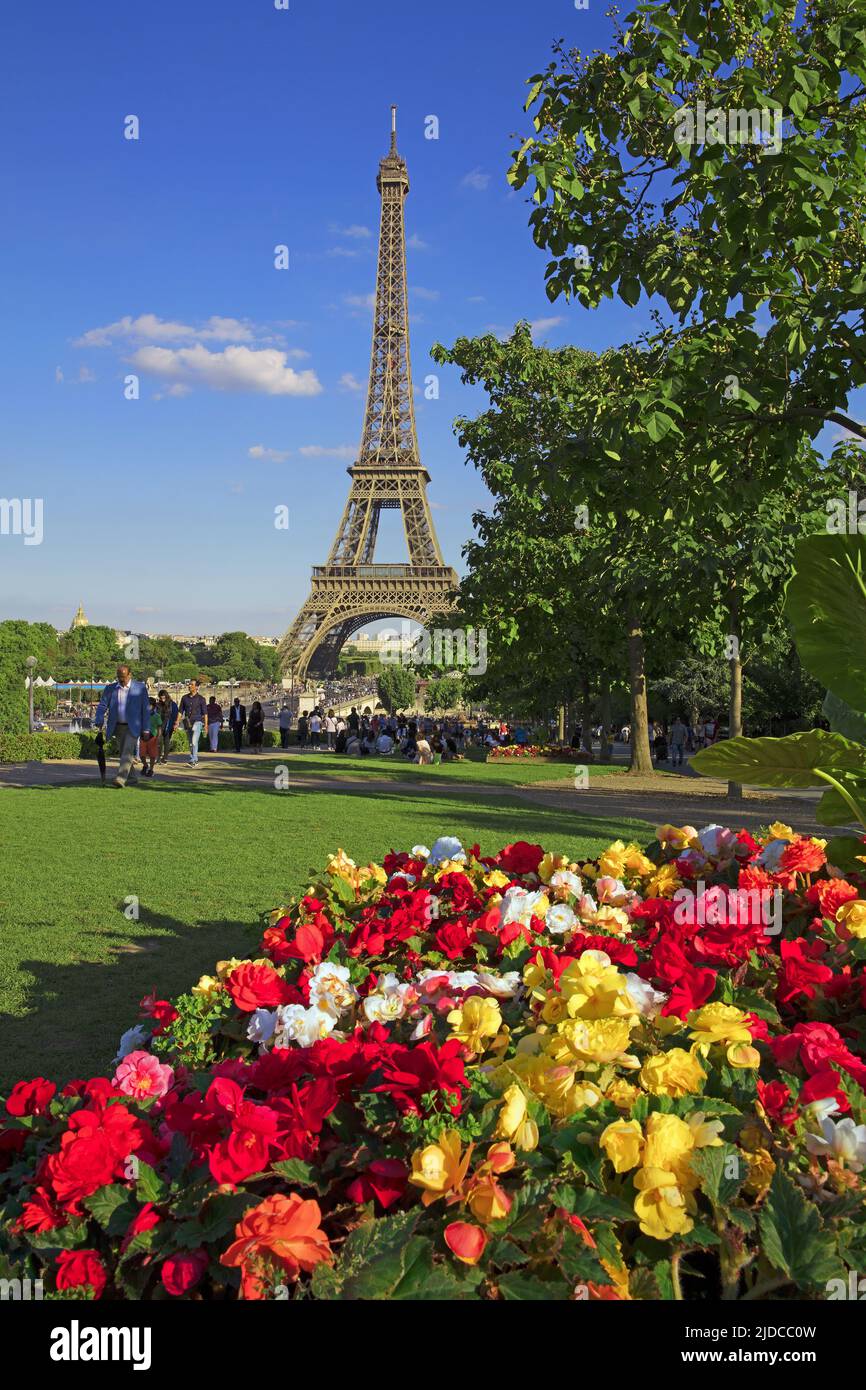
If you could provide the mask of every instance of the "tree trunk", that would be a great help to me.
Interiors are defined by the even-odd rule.
[[[628,647],[631,701],[631,713],[630,772],[637,775],[651,774],[653,770],[649,739],[647,700],[645,671],[645,652],[643,634],[639,617],[633,613],[628,619]]]
[[[742,720],[742,665],[739,641],[739,632],[734,629],[739,625],[732,622],[730,635],[732,639],[732,653],[729,659],[730,677],[729,704],[729,737],[733,738],[741,735],[743,731]],[[728,798],[735,800],[743,800],[742,784],[734,782],[728,782]]]
[[[605,673],[601,679],[599,701],[600,699],[600,717],[602,729],[600,757],[601,762],[611,761],[611,745],[609,731],[612,719],[611,706],[610,677]]]
[[[581,716],[582,730],[581,743],[584,750],[592,755],[592,698],[589,677],[585,674],[581,680]]]
[[[560,705],[558,709],[558,741],[561,743],[565,742],[566,714],[566,705]]]

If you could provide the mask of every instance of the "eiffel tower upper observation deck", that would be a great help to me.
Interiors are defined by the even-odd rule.
[[[421,464],[416,432],[409,339],[404,210],[409,181],[406,163],[397,151],[396,107],[392,107],[391,151],[380,162],[377,184],[382,200],[371,365],[361,445],[356,463],[347,470],[351,479],[347,502],[326,565],[313,567],[310,594],[279,647],[283,667],[300,677],[333,673],[341,648],[355,631],[373,620],[394,616],[427,623],[432,617],[450,612],[458,575],[443,562],[427,497],[428,472]],[[401,511],[408,552],[408,563],[388,564],[373,563],[381,510]]]

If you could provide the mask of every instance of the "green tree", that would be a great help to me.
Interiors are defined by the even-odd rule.
[[[377,679],[378,695],[385,709],[390,713],[402,710],[409,710],[414,706],[416,687],[416,676],[413,668],[394,663],[383,667]]]
[[[441,676],[429,682],[425,694],[425,710],[430,713],[443,712],[457,709],[462,705],[464,692],[462,676],[453,673]]]

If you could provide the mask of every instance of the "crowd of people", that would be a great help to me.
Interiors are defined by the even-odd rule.
[[[455,719],[436,722],[428,717],[370,711],[369,707],[360,712],[354,705],[347,717],[319,705],[299,717],[295,737],[297,745],[314,751],[327,750],[348,756],[395,755],[418,764],[429,764],[463,759],[469,732],[464,723]],[[285,705],[279,716],[282,747],[290,747],[291,713]]]

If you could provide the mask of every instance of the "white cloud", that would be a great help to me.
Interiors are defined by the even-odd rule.
[[[327,256],[350,259],[357,259],[362,254],[360,250],[341,246],[335,246],[327,251]]]
[[[55,379],[57,383],[63,383],[64,379],[64,374],[61,367],[59,365],[55,370]]]
[[[338,385],[341,390],[351,392],[362,392],[364,389],[363,384],[350,372],[346,372],[340,378]]]
[[[364,225],[353,224],[345,228],[339,229],[340,234],[346,237],[354,239],[366,239],[372,237],[372,230]]]
[[[413,286],[411,290],[411,294],[418,299],[429,301],[437,301],[440,297],[440,292],[437,290],[433,290],[418,286]]]
[[[79,369],[78,378],[78,383],[89,383],[93,382],[97,379],[95,374],[85,365],[81,365]]]
[[[287,450],[283,451],[267,447],[260,444],[252,446],[248,450],[248,456],[253,459],[262,460],[279,463],[285,462],[290,456],[290,451]]]
[[[194,346],[176,349],[152,346],[139,348],[129,359],[130,363],[144,372],[185,387],[202,386],[219,391],[249,391],[278,396],[312,396],[320,393],[322,388],[314,370],[297,372],[287,364],[287,353],[277,349],[252,349],[242,346],[230,346],[218,352],[210,351],[200,343]]]
[[[472,296],[467,299],[467,303],[478,304],[482,304],[487,302],[485,297],[480,295],[475,295],[477,296]]]
[[[474,189],[476,191],[482,191],[486,190],[490,182],[491,175],[484,172],[478,168],[476,168],[465,175],[462,181],[462,186]]]
[[[536,320],[530,322],[530,330],[533,337],[545,332],[559,325],[565,320],[560,316],[553,316],[549,317],[542,317]]]
[[[349,306],[358,309],[365,309],[371,311],[375,308],[375,293],[371,293],[366,295],[348,295],[344,297],[344,302]]]
[[[305,458],[330,458],[354,460],[357,455],[357,447],[348,445],[333,447],[329,447],[318,445],[307,445],[300,448],[298,452]]]
[[[235,318],[213,315],[199,328],[178,321],[162,320],[156,315],[147,313],[134,318],[129,314],[110,324],[88,330],[72,344],[77,347],[106,347],[119,340],[133,340],[162,343],[189,340],[241,343],[255,341],[256,331],[253,325]]]
[[[407,248],[414,250],[421,251],[429,249],[429,243],[425,242],[418,234],[414,233],[407,239]]]

